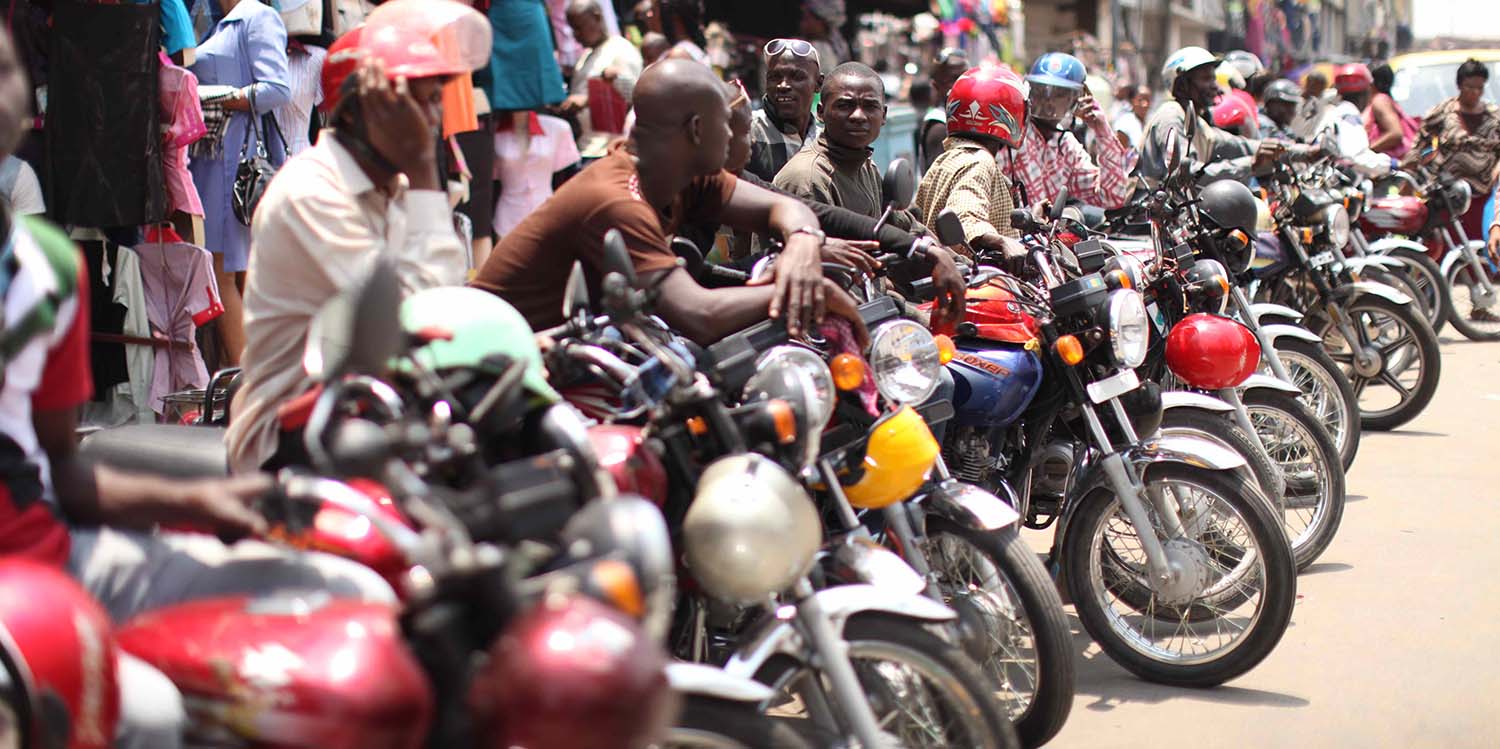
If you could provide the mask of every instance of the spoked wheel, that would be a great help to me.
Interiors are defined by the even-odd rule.
[[[1148,680],[1180,686],[1204,687],[1217,685],[1251,670],[1273,650],[1289,624],[1296,588],[1294,559],[1279,523],[1263,500],[1232,473],[1213,471],[1183,464],[1159,463],[1146,468],[1145,479],[1175,510],[1177,518],[1169,524],[1152,507],[1150,530],[1165,547],[1172,564],[1186,571],[1181,579],[1158,589],[1143,588],[1146,563],[1138,534],[1111,488],[1097,486],[1083,496],[1063,541],[1065,574],[1081,621],[1102,649],[1128,670]],[[1181,532],[1168,532],[1169,525],[1181,528]]]
[[[1398,248],[1390,251],[1387,255],[1402,262],[1404,266],[1403,271],[1416,291],[1418,298],[1423,301],[1426,318],[1436,334],[1441,332],[1452,313],[1453,305],[1450,293],[1451,284],[1444,278],[1439,265],[1424,252],[1406,248]]]
[[[1243,399],[1260,440],[1285,477],[1286,489],[1283,502],[1282,523],[1296,560],[1298,571],[1304,570],[1324,552],[1336,534],[1341,521],[1345,502],[1345,478],[1336,448],[1316,416],[1294,395],[1266,389],[1256,389],[1245,393]]]
[[[913,620],[866,612],[852,617],[843,631],[848,653],[879,724],[892,747],[978,747],[984,749],[1018,749],[1020,745],[1015,730],[996,702],[989,679],[961,652]],[[828,689],[816,672],[790,658],[780,657],[765,664],[755,679],[794,699],[775,709],[776,714],[792,712],[814,702],[826,702]],[[844,730],[837,741],[847,741]]]
[[[1290,338],[1283,338],[1276,342],[1277,353],[1293,385],[1297,386],[1303,393],[1299,400],[1309,407],[1329,433],[1338,449],[1342,466],[1346,470],[1351,467],[1358,450],[1361,433],[1360,413],[1352,385],[1339,366],[1318,343]]]
[[[1404,294],[1412,300],[1412,306],[1417,309],[1421,317],[1431,323],[1434,312],[1425,295],[1421,293],[1414,280],[1404,270],[1390,270],[1378,267],[1367,267],[1359,273],[1362,280],[1385,284]]]
[[[1452,298],[1452,312],[1449,318],[1456,330],[1470,340],[1481,341],[1500,340],[1500,275],[1490,269],[1485,259],[1485,250],[1481,247],[1475,250],[1480,259],[1480,270],[1476,270],[1463,259],[1455,263],[1449,268],[1446,278]],[[1495,289],[1488,293],[1481,284],[1479,273],[1485,274]]]
[[[1181,406],[1165,409],[1159,431],[1163,434],[1185,434],[1206,438],[1234,451],[1246,460],[1248,471],[1256,481],[1263,495],[1272,502],[1272,511],[1279,513],[1283,510],[1283,497],[1285,493],[1285,481],[1281,470],[1256,443],[1256,438],[1246,433],[1229,413],[1215,412],[1193,407]]]
[[[959,614],[960,646],[993,681],[1001,704],[1014,724],[1024,747],[1039,747],[1055,736],[1065,723],[1074,698],[1074,671],[1071,633],[1058,591],[1042,562],[1011,527],[987,532],[962,527],[936,515],[927,518],[927,561],[936,577],[945,602]]]
[[[1401,426],[1422,412],[1435,394],[1441,370],[1441,362],[1437,339],[1431,328],[1412,308],[1371,294],[1361,294],[1344,307],[1352,321],[1356,339],[1352,344],[1324,315],[1309,319],[1307,326],[1322,337],[1324,348],[1349,379],[1358,402],[1363,427],[1375,430],[1388,430]]]

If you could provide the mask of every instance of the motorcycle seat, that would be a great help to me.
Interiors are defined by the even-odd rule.
[[[184,479],[219,477],[228,475],[227,451],[224,441],[225,428],[168,424],[134,424],[99,431],[85,437],[80,446],[81,455],[100,463],[127,470]]]

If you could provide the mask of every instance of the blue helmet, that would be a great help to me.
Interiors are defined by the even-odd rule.
[[[1087,72],[1084,64],[1074,56],[1065,53],[1051,52],[1041,56],[1035,61],[1025,79],[1032,83],[1061,87],[1076,90],[1082,90]]]

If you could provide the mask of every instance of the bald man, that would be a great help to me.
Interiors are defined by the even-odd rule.
[[[784,319],[791,335],[811,331],[828,311],[847,317],[864,336],[854,300],[821,275],[823,234],[815,214],[801,202],[740,181],[723,170],[730,140],[730,103],[724,87],[709,68],[690,61],[666,59],[645,70],[634,91],[635,124],[628,138],[612,145],[606,155],[565,184],[550,199],[501,240],[472,284],[503,297],[517,308],[536,330],[561,324],[563,293],[574,260],[582,262],[592,295],[597,293],[604,272],[603,237],[610,228],[619,229],[642,284],[661,283],[656,312],[673,328],[704,345],[769,317]],[[683,223],[721,223],[743,231],[778,235],[786,244],[772,279],[762,286],[706,290],[678,267],[668,239]]]

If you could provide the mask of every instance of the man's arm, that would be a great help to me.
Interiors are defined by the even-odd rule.
[[[776,291],[773,287],[763,286],[708,289],[701,286],[685,271],[676,268],[645,275],[642,280],[647,284],[654,283],[658,273],[668,274],[660,287],[656,311],[671,327],[700,345],[708,345],[734,332],[766,319],[769,306]]]
[[[770,305],[769,314],[773,319],[788,314],[788,330],[796,335],[817,325],[824,316],[826,301],[821,262],[822,243],[812,232],[822,231],[817,216],[808,206],[798,199],[739,180],[730,199],[723,207],[721,218],[726,225],[739,230],[773,234],[782,238],[785,246],[777,262],[775,274],[776,293]]]
[[[1095,174],[1092,198],[1085,201],[1106,209],[1120,208],[1127,202],[1134,190],[1129,176],[1135,165],[1137,154],[1118,139],[1101,114],[1091,125],[1098,148],[1098,166],[1094,166],[1083,146],[1073,138],[1067,138],[1074,153],[1074,158],[1094,169]],[[1079,195],[1089,195],[1088,191],[1079,191]]]

